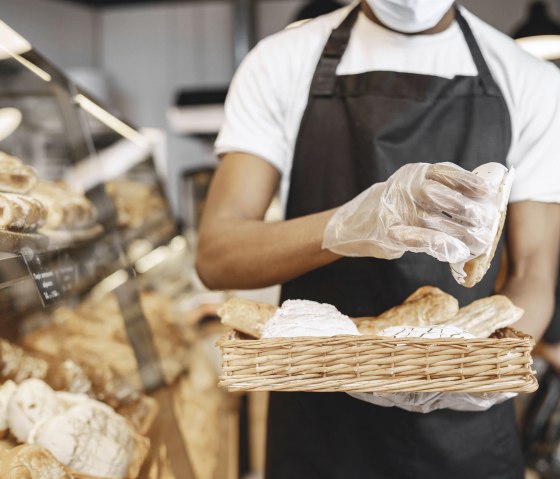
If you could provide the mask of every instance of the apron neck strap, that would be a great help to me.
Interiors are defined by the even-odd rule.
[[[455,6],[455,19],[460,27],[469,49],[475,65],[477,69],[480,80],[486,92],[489,94],[497,93],[497,88],[493,79],[491,73],[478,44],[467,21],[463,17],[458,6]]]
[[[361,2],[359,2],[337,28],[333,30],[324,48],[319,60],[311,85],[310,91],[313,96],[331,96],[334,94],[336,82],[336,70],[347,47],[351,35],[352,29],[356,21],[361,8]]]
[[[333,30],[323,50],[313,77],[310,90],[311,96],[331,96],[335,93],[336,81],[336,70],[348,45],[353,27],[358,17],[361,7],[361,1],[357,4],[337,28]],[[468,23],[462,15],[458,6],[455,6],[456,20],[463,34],[478,72],[481,83],[488,94],[497,94],[498,90],[484,57]]]

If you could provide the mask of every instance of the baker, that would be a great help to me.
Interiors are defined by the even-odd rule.
[[[256,288],[282,283],[282,299],[299,298],[331,303],[348,316],[371,316],[400,303],[419,286],[430,284],[456,296],[462,304],[492,294],[500,261],[494,261],[484,280],[470,290],[457,284],[449,272],[449,262],[488,243],[486,215],[472,211],[490,191],[469,172],[485,162],[498,162],[517,170],[507,214],[508,275],[501,292],[526,311],[517,327],[539,338],[551,317],[560,243],[560,160],[560,75],[554,66],[535,59],[519,49],[513,41],[450,0],[366,0],[264,39],[248,56],[235,75],[226,103],[226,119],[215,146],[221,161],[211,187],[200,232],[197,268],[202,279],[210,288]],[[519,478],[523,478],[523,465],[511,402],[499,404],[482,413],[439,410],[424,415],[371,405],[341,393],[274,393],[270,396],[266,468],[266,479]],[[333,215],[361,193],[382,183],[411,192],[414,201],[405,201],[396,193],[397,229],[390,233],[375,225],[377,214],[368,216],[379,232],[373,244],[364,243],[364,257],[343,257],[322,247],[325,229]],[[415,177],[416,187],[411,190],[405,172],[417,163],[451,162],[459,166],[439,187],[455,186],[464,217],[434,219],[439,201],[428,193],[433,185],[425,176]],[[286,220],[267,224],[262,218],[279,187]],[[387,213],[388,206],[373,194],[370,212]],[[407,251],[419,245],[438,259]],[[479,230],[481,244],[468,244]]]

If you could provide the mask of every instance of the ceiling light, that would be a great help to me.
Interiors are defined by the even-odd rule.
[[[116,132],[141,147],[145,147],[149,146],[149,142],[147,138],[131,127],[102,108],[84,95],[79,94],[75,96],[75,101],[85,110],[97,119]]]
[[[0,141],[6,138],[10,135],[17,129],[20,124],[22,119],[22,115],[21,111],[16,108],[8,107],[6,108],[0,108]]]

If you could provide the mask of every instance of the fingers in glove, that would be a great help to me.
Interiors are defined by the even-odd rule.
[[[497,186],[491,183],[485,179],[454,164],[445,162],[447,163],[438,163],[431,165],[427,170],[426,175],[426,179],[440,183],[471,198],[483,198],[494,197],[497,193]]]
[[[422,226],[428,229],[440,231],[459,240],[467,246],[470,252],[471,257],[479,256],[483,252],[493,243],[494,239],[490,228],[482,226],[478,227],[459,224],[443,216],[431,215],[422,215]]]
[[[453,263],[464,261],[470,258],[470,250],[468,246],[458,239],[443,232],[427,228],[415,226],[401,226],[392,227],[389,233],[395,243],[401,245],[404,250],[427,253],[440,261]]]
[[[465,223],[476,226],[486,227],[492,224],[498,214],[497,210],[492,202],[486,202],[468,197],[442,184],[432,180],[428,180],[424,184],[423,188],[418,196],[417,201],[422,208],[427,211],[433,213],[438,213],[456,222]]]

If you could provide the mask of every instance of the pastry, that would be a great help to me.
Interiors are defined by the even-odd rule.
[[[36,230],[44,224],[47,216],[47,211],[44,205],[38,200],[29,196],[12,193],[0,193],[0,229],[18,232],[32,232]]]
[[[3,152],[0,152],[0,191],[12,193],[24,194],[30,191],[37,182],[38,179],[36,171],[31,167],[26,165],[20,160]]]
[[[25,444],[17,447],[3,454],[0,459],[0,477],[3,479],[72,479],[72,475],[68,473],[62,464],[54,458],[52,454],[40,446]]]
[[[70,231],[81,230],[93,227],[96,223],[97,217],[97,210],[91,201],[82,194],[71,189],[68,185],[63,182],[54,182],[40,181],[33,189],[30,194],[44,204],[48,210],[48,214],[44,228],[48,230],[59,230]]]
[[[494,240],[490,246],[478,256],[465,262],[452,264],[450,265],[453,276],[458,283],[466,287],[472,287],[482,280],[489,268],[499,242],[505,221],[508,201],[513,181],[514,173],[514,169],[508,170],[504,165],[497,163],[488,163],[476,168],[473,172],[498,186],[498,193],[496,201],[496,205],[498,209],[499,216],[492,228],[492,236]]]
[[[449,323],[471,333],[477,337],[482,338],[488,337],[496,330],[513,324],[521,318],[524,310],[514,305],[507,297],[500,295],[493,296],[477,300],[466,306],[460,309],[458,313]]]
[[[236,330],[255,338],[260,338],[264,324],[273,316],[278,307],[271,305],[257,302],[241,298],[230,298],[217,310],[222,323]]]
[[[328,304],[323,304],[307,300],[286,300],[270,319],[262,326],[261,338],[296,337],[314,336],[325,337],[339,335],[360,335],[355,325],[349,317],[339,312],[335,306]]]
[[[358,329],[362,334],[375,335],[379,332],[392,326],[430,326],[447,322],[456,315],[459,309],[457,299],[435,287],[429,286],[425,286],[418,289],[401,304],[390,309],[375,318],[358,318],[354,321],[357,323]]]

